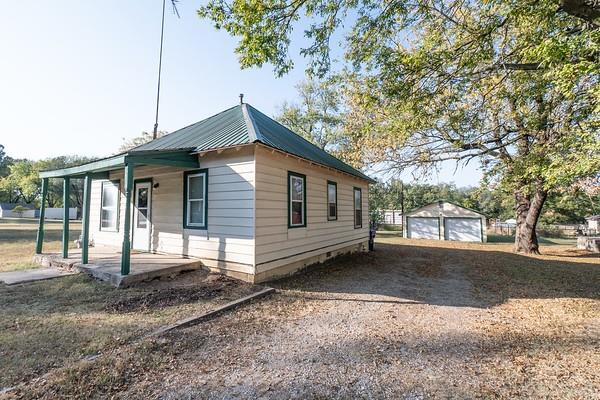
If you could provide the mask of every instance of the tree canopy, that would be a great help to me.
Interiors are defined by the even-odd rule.
[[[416,167],[426,170],[447,160],[464,163],[479,162],[486,173],[484,180],[514,194],[518,226],[515,245],[517,251],[538,252],[535,228],[547,196],[586,177],[593,176],[600,170],[599,122],[600,108],[600,28],[597,21],[600,4],[575,0],[526,0],[522,1],[484,0],[465,2],[461,0],[369,1],[328,0],[324,2],[313,0],[212,0],[198,12],[241,40],[237,49],[242,66],[273,64],[277,74],[283,74],[293,67],[288,53],[292,28],[301,21],[310,23],[305,35],[310,44],[301,51],[310,58],[309,72],[324,75],[329,71],[332,34],[343,26],[349,26],[344,43],[346,58],[350,65],[344,75],[348,99],[347,133],[357,158],[373,163],[383,163],[398,171]]]
[[[145,131],[138,136],[128,139],[124,138],[122,143],[118,150],[120,152],[125,152],[133,148],[149,142],[153,139],[153,134]],[[165,131],[157,131],[157,139],[169,133]]]
[[[299,83],[296,87],[299,98],[299,102],[285,102],[281,107],[281,112],[275,118],[286,126],[321,148],[330,151],[335,151],[339,145],[342,138],[341,130],[343,123],[344,111],[342,101],[341,87],[333,81],[309,79]]]

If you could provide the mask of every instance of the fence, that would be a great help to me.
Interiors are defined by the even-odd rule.
[[[573,223],[575,224],[538,224],[536,231],[540,236],[549,237],[575,237],[584,229],[584,225]],[[492,220],[490,222],[488,232],[500,235],[504,235],[511,236],[515,234],[516,226],[514,223],[509,223]]]

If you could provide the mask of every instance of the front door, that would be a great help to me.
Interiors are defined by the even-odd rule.
[[[136,182],[135,187],[134,203],[133,234],[133,248],[137,250],[146,251],[150,251],[151,229],[151,182]]]

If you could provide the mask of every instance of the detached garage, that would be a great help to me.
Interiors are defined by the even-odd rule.
[[[403,228],[405,237],[415,239],[446,240],[474,242],[486,242],[487,238],[486,231],[486,217],[482,214],[446,201],[438,201],[405,213]]]

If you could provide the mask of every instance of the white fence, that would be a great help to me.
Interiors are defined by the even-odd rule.
[[[31,210],[27,209],[20,213],[12,211],[13,210],[1,210],[0,213],[0,217],[5,218],[34,218],[36,213],[36,210],[31,209]]]
[[[58,219],[62,220],[63,218],[63,208],[46,208],[45,211],[45,218],[50,219]],[[77,210],[75,207],[71,207],[70,209],[69,207],[69,220],[73,220],[77,218]]]

